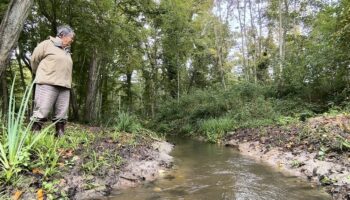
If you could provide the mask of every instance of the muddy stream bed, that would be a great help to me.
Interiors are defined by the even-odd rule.
[[[161,171],[160,179],[132,188],[114,191],[108,200],[140,200],[177,199],[202,200],[206,199],[211,200],[223,199],[248,200],[257,200],[261,199],[276,200],[321,200],[332,199],[323,189],[299,178],[284,175],[276,169],[274,169],[263,163],[260,163],[242,155],[236,150],[219,145],[203,143],[187,139],[174,139],[170,141],[175,143],[175,148],[171,154],[174,158],[174,167],[166,171]]]

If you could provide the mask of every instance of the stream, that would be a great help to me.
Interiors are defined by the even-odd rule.
[[[221,199],[240,200],[324,200],[328,200],[332,198],[322,188],[312,187],[310,183],[299,178],[286,176],[276,169],[243,156],[236,150],[218,145],[205,143],[200,142],[188,139],[171,139],[176,145],[171,155],[174,157],[174,167],[168,171],[162,172],[160,177],[157,181],[129,189],[114,191],[108,200],[160,200],[175,199],[180,200],[184,199],[193,200],[217,200]]]

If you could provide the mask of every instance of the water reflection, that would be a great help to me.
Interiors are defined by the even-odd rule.
[[[304,182],[299,179],[291,177],[286,177],[269,167],[242,156],[237,152],[231,149],[215,145],[186,140],[177,140],[175,149],[172,154],[175,158],[175,166],[173,170],[164,173],[160,179],[153,183],[149,183],[145,185],[125,190],[116,191],[113,197],[109,198],[111,200],[156,200],[160,199],[165,200],[179,200],[183,199],[194,200],[215,200],[219,199],[226,200],[274,200],[321,200],[332,199],[325,192],[311,187],[309,183]]]

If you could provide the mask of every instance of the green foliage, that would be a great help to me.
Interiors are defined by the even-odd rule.
[[[8,7],[8,5],[10,1],[11,0],[4,0],[0,2],[0,22],[1,22],[3,18]]]
[[[131,133],[135,133],[139,131],[142,127],[140,123],[138,122],[137,118],[128,113],[124,112],[119,112],[117,117],[116,119],[116,123],[115,127],[117,131],[122,131]]]
[[[75,149],[74,150],[82,144],[85,148],[88,148],[90,143],[90,142],[94,140],[96,136],[93,134],[89,134],[89,132],[85,130],[80,127],[72,127],[72,128],[67,130],[64,135],[65,136],[61,137],[58,141],[58,144],[59,148],[71,149]]]
[[[217,119],[210,119],[200,122],[199,126],[199,130],[200,132],[205,134],[206,137],[209,142],[217,142],[221,137],[225,135],[226,132],[232,130],[236,128],[237,127],[233,127],[237,124],[229,118],[219,118]]]
[[[224,90],[216,88],[212,88],[203,90],[198,90],[179,99],[179,101],[176,100],[164,102],[161,106],[155,120],[153,122],[152,128],[158,131],[170,133],[175,133],[187,135],[203,134],[208,140],[213,142],[225,136],[225,133],[240,128],[253,128],[271,125],[277,125],[286,126],[290,124],[294,124],[300,121],[305,121],[309,118],[315,116],[322,108],[316,104],[305,102],[303,99],[295,97],[287,98],[276,98],[275,88],[270,85],[262,86],[258,84],[240,82]],[[300,139],[305,136],[301,135]],[[333,106],[338,111],[337,107]]]
[[[8,182],[23,169],[23,166],[29,165],[29,151],[33,145],[45,135],[48,131],[49,127],[45,129],[39,133],[35,135],[30,137],[31,133],[30,131],[31,127],[31,123],[26,127],[24,127],[25,112],[27,111],[28,102],[30,98],[33,85],[29,86],[26,90],[22,99],[18,112],[16,112],[15,98],[13,93],[14,89],[15,81],[13,81],[11,89],[9,108],[7,115],[7,126],[4,131],[5,135],[0,138],[0,156],[1,178]]]
[[[161,107],[153,126],[156,130],[161,131],[174,132],[187,135],[202,134],[210,141],[214,142],[224,136],[226,132],[238,128],[263,126],[275,123],[279,119],[283,123],[288,123],[286,119],[282,119],[278,110],[274,103],[274,99],[268,97],[270,87],[264,87],[254,84],[242,82],[231,87],[225,90],[215,88],[203,90],[198,90],[191,94],[184,96],[178,101],[177,100],[165,102]]]
[[[324,159],[326,155],[329,150],[330,149],[324,146],[321,146],[318,152],[317,156],[319,160],[324,160]]]
[[[108,165],[107,161],[105,160],[103,156],[101,156],[97,153],[94,150],[92,153],[87,160],[87,161],[82,164],[82,168],[86,173],[90,173],[99,172],[96,170],[100,168],[100,167]]]
[[[349,150],[350,148],[350,142],[349,140],[344,138],[340,136],[337,136],[338,141],[339,145],[339,149],[343,151],[344,150]]]
[[[53,134],[49,135],[46,135],[43,137],[32,147],[31,152],[36,156],[34,164],[33,164],[29,167],[34,168],[42,169],[44,177],[49,177],[58,172],[57,166],[59,161],[60,155],[58,151],[58,144],[60,140],[60,139],[56,138]]]
[[[291,164],[292,168],[298,168],[302,166],[303,164],[304,163],[298,160],[292,160]]]
[[[278,117],[276,123],[279,125],[284,126],[289,124],[296,123],[300,120],[299,119],[288,116],[280,116],[282,117]]]
[[[150,0],[138,1],[121,0],[117,1],[105,0],[95,1],[79,0],[62,3],[46,0],[35,1],[18,44],[20,54],[18,58],[24,61],[26,52],[32,52],[37,43],[54,34],[58,24],[69,24],[75,29],[76,39],[72,47],[74,66],[73,78],[74,110],[70,119],[77,119],[89,122],[103,123],[114,116],[116,110],[126,110],[149,117],[155,116],[158,108],[165,115],[162,101],[172,101],[172,98],[182,97],[181,103],[195,104],[187,94],[193,94],[200,99],[212,98],[215,91],[208,88],[227,85],[228,91],[224,93],[218,88],[219,95],[210,101],[200,102],[201,108],[194,106],[189,107],[191,115],[187,117],[175,116],[180,113],[171,108],[175,115],[173,124],[183,127],[181,132],[186,132],[190,129],[197,129],[194,120],[221,117],[223,112],[233,112],[261,95],[270,103],[271,97],[276,99],[273,106],[276,112],[289,116],[298,117],[296,113],[318,113],[326,111],[330,107],[329,102],[339,105],[349,97],[349,45],[345,45],[350,41],[349,11],[350,4],[344,0],[330,3],[326,1],[307,1],[296,3],[291,10],[285,9],[293,5],[291,1],[260,1],[246,7],[251,10],[252,24],[240,24],[242,29],[250,31],[244,33],[229,27],[231,16],[220,13],[222,8],[228,5],[225,1],[172,0],[154,1]],[[279,14],[282,14],[283,48],[279,49],[276,39],[278,31],[272,31],[279,27]],[[24,71],[24,83],[28,83],[29,70],[20,70],[13,60],[12,75]],[[91,103],[86,101],[86,97],[91,94],[86,85],[96,85],[96,90],[92,91],[96,97]],[[95,77],[89,77],[90,68],[94,62],[98,63]],[[9,1],[5,0],[0,5],[0,17],[6,9]],[[255,83],[245,83],[232,86],[238,80],[250,81]],[[241,117],[249,117],[252,111],[244,111]],[[85,119],[88,112],[94,113],[93,119]],[[257,27],[266,30],[266,34],[260,35]],[[164,130],[172,130],[167,124],[161,124]],[[234,42],[241,39],[245,42],[241,44]],[[243,70],[239,74],[232,68]],[[266,23],[256,24],[262,21],[267,19]],[[229,8],[234,10],[241,6]],[[279,55],[281,49],[283,59]],[[169,122],[171,117],[166,117]]]

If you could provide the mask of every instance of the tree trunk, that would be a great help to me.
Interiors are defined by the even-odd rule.
[[[283,49],[284,43],[283,32],[282,15],[282,4],[281,0],[279,0],[279,67],[278,78],[280,78],[282,74],[283,66]]]
[[[245,16],[242,23],[242,19],[241,14],[240,2],[241,1],[237,0],[237,3],[238,19],[240,27],[241,39],[241,47],[242,59],[242,64],[243,70],[245,74],[245,78],[248,82],[249,78],[249,70],[247,64],[246,52],[245,48],[246,44],[245,24]],[[245,9],[244,11],[244,16],[245,14]]]
[[[30,64],[30,58],[27,57],[23,49],[23,47],[19,42],[18,47],[19,52],[18,55],[20,59],[25,65],[26,69],[27,68],[31,73],[32,71]]]
[[[96,49],[92,51],[92,53],[91,62],[89,70],[88,85],[87,96],[86,100],[85,113],[85,120],[88,122],[95,122],[97,117],[96,103],[97,97],[96,98],[98,86],[99,68],[99,63],[97,50]]]
[[[131,88],[132,86],[132,81],[131,83],[132,77],[132,69],[131,71],[128,67],[126,74],[126,96],[127,94],[126,98],[127,108],[129,112],[132,112],[133,108],[132,106],[133,102],[133,97]]]
[[[252,63],[253,71],[254,81],[256,84],[257,80],[257,55],[258,49],[257,51],[258,43],[256,36],[257,31],[255,25],[254,21],[255,19],[253,13],[253,8],[251,0],[248,0],[249,6],[250,18],[251,28],[253,44],[254,44],[253,49],[250,50],[252,56],[252,60],[253,64]]]
[[[76,93],[74,88],[71,88],[70,95],[70,101],[72,110],[71,115],[74,121],[79,121],[79,106],[77,102],[77,98]]]
[[[152,84],[151,81],[150,72],[149,72],[146,70],[142,70],[142,74],[145,81],[145,83],[143,92],[144,104],[143,102],[144,108],[144,115],[148,117],[151,115],[151,96],[152,91],[151,90],[152,86],[150,85]]]
[[[258,5],[258,24],[259,28],[258,41],[258,52],[257,54],[259,59],[261,57],[262,51],[262,15],[261,6],[262,4],[260,0],[259,0]]]
[[[23,91],[25,91],[26,87],[24,74],[23,71],[23,65],[22,65],[20,56],[17,54],[16,55],[16,56],[19,67],[21,82]]]
[[[0,77],[1,84],[1,88],[2,104],[2,112],[0,114],[5,115],[6,112],[7,114],[8,108],[8,102],[9,98],[8,94],[8,90],[6,78],[6,73],[4,72]]]
[[[103,74],[102,82],[102,86],[101,103],[101,112],[102,118],[107,116],[110,114],[109,99],[108,101],[110,92],[108,86],[108,76],[107,74]]]
[[[50,0],[50,4],[51,4],[50,8],[47,7],[48,3],[47,1],[43,0],[38,0],[39,10],[40,13],[47,18],[47,19],[50,23],[51,29],[52,34],[55,35],[57,34],[57,29],[58,25],[57,18],[57,7],[58,9],[60,5],[59,3],[61,2],[54,0]]]
[[[8,9],[1,23],[0,28],[0,77],[5,70],[6,66],[6,62],[9,56],[10,52],[13,48],[19,37],[23,27],[24,22],[28,16],[33,0],[12,0],[9,4]]]

